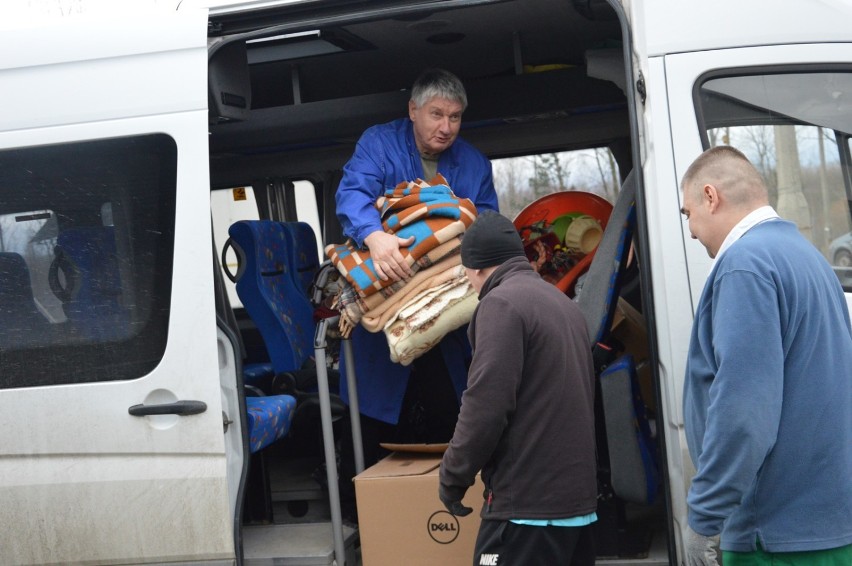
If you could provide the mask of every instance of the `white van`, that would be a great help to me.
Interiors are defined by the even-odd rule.
[[[229,225],[239,219],[310,220],[319,246],[343,240],[333,204],[342,167],[365,127],[404,116],[410,85],[422,68],[445,67],[463,78],[470,100],[461,135],[495,161],[519,157],[541,165],[543,155],[600,150],[618,184],[628,178],[635,193],[634,254],[621,275],[622,316],[632,323],[639,383],[650,434],[630,469],[614,454],[602,456],[600,520],[596,528],[600,564],[679,564],[692,466],[683,437],[681,390],[692,314],[711,262],[681,219],[678,183],[689,163],[706,147],[725,142],[743,149],[767,178],[778,213],[793,220],[834,265],[844,286],[852,285],[852,217],[848,203],[852,192],[852,6],[842,0],[685,2],[677,0],[303,0],[101,2],[19,1],[0,20],[0,562],[4,564],[356,564],[358,532],[341,524],[333,494],[325,493],[319,419],[250,456],[243,366],[265,362],[264,342],[218,265],[235,261],[225,245]],[[523,176],[511,196],[522,207],[536,199]],[[566,187],[600,192],[600,185],[577,181]],[[626,441],[611,430],[603,445]],[[618,186],[610,186],[609,198],[617,207]]]

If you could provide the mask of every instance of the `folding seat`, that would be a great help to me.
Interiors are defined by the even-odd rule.
[[[604,533],[625,532],[624,517],[624,501],[647,505],[655,501],[659,483],[658,460],[655,444],[637,380],[636,363],[631,354],[621,354],[619,346],[610,336],[624,272],[627,266],[635,224],[635,173],[631,172],[625,180],[605,229],[599,246],[579,289],[576,300],[586,319],[590,342],[594,355],[598,383],[596,431],[598,435],[598,455],[601,480],[601,502],[616,502],[611,519],[619,524],[616,529],[605,529]],[[603,505],[599,509],[599,515],[607,515],[610,510]],[[612,545],[624,547],[625,541],[612,541]],[[599,541],[599,546],[605,546],[608,541]]]

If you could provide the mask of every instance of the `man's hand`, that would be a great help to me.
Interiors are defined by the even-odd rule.
[[[374,231],[363,240],[370,252],[374,268],[380,279],[385,281],[389,278],[395,281],[408,278],[413,275],[413,271],[400,252],[400,247],[406,247],[412,244],[415,240],[414,236],[404,239],[397,236],[380,231]]]
[[[686,566],[719,566],[717,558],[717,554],[719,546],[719,535],[713,536],[706,536],[696,533],[691,527],[687,527],[686,537],[684,543],[684,562]]]
[[[439,497],[446,508],[452,515],[461,517],[469,515],[473,509],[462,504],[461,499],[464,494],[465,490],[457,488],[452,488],[442,483],[439,483]]]
[[[473,510],[471,507],[464,506],[461,501],[457,501],[447,502],[445,500],[444,504],[447,509],[452,515],[461,517],[469,515]]]

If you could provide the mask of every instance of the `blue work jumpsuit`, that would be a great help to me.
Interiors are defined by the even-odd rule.
[[[424,176],[420,155],[415,144],[412,123],[407,117],[369,128],[362,135],[352,156],[343,168],[343,176],[336,194],[336,211],[345,235],[361,247],[365,237],[374,231],[382,229],[379,213],[374,206],[377,198],[401,182],[411,181]],[[352,340],[361,414],[392,424],[397,424],[411,369],[391,361],[386,338],[383,332],[373,334],[358,325],[352,334]],[[498,200],[493,184],[491,163],[485,156],[460,137],[440,156],[437,169],[447,180],[450,187],[457,196],[471,199],[479,212],[498,209]],[[467,381],[466,361],[470,359],[470,348],[465,332],[466,326],[445,336],[439,345],[459,400]],[[341,378],[341,394],[345,403],[350,403],[345,380]],[[346,363],[341,359],[341,371]]]

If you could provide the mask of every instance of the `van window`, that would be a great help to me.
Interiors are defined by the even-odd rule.
[[[316,237],[318,256],[322,262],[324,257],[322,234],[319,218],[319,209],[316,196],[316,191],[313,183],[309,181],[294,181],[294,188],[297,216],[298,220],[306,223],[310,225]]]
[[[845,286],[852,285],[852,220],[849,203],[850,188],[844,183],[850,174],[848,137],[852,129],[852,116],[844,96],[852,86],[852,72],[807,72],[803,71],[716,76],[702,82],[698,91],[699,115],[704,124],[705,148],[720,145],[732,145],[745,153],[763,175],[769,190],[770,203],[782,217],[795,222],[801,231],[826,257]]]
[[[581,191],[594,193],[613,204],[620,189],[619,169],[612,153],[608,148],[591,148],[589,149],[539,154],[492,160],[493,177],[501,213],[512,220],[528,205],[547,194],[563,191]]]
[[[168,135],[150,135],[0,151],[0,356],[4,365],[0,388],[132,379],[145,375],[160,362],[167,340],[172,273],[176,191],[176,145]]]
[[[260,216],[255,192],[251,186],[226,188],[211,191],[211,205],[215,245],[220,254],[228,240],[228,230],[233,223],[242,220],[258,220]],[[317,240],[317,251],[321,262],[324,258],[322,235],[319,219],[319,210],[314,185],[310,181],[300,180],[293,183],[297,217],[299,221],[308,223],[312,228]],[[225,251],[224,262],[220,255],[221,268],[233,275],[237,273],[238,263],[236,253],[229,245]],[[236,291],[236,284],[226,276],[224,282],[232,308],[239,308],[243,306]]]
[[[251,186],[244,186],[211,191],[211,206],[214,237],[214,242],[217,250],[221,253],[228,239],[228,230],[233,223],[242,220],[259,220],[259,211],[254,190]],[[235,276],[238,266],[238,257],[230,245],[225,251],[224,259],[220,255],[221,269]],[[232,308],[243,307],[236,291],[236,285],[228,277],[224,277],[224,282]]]

